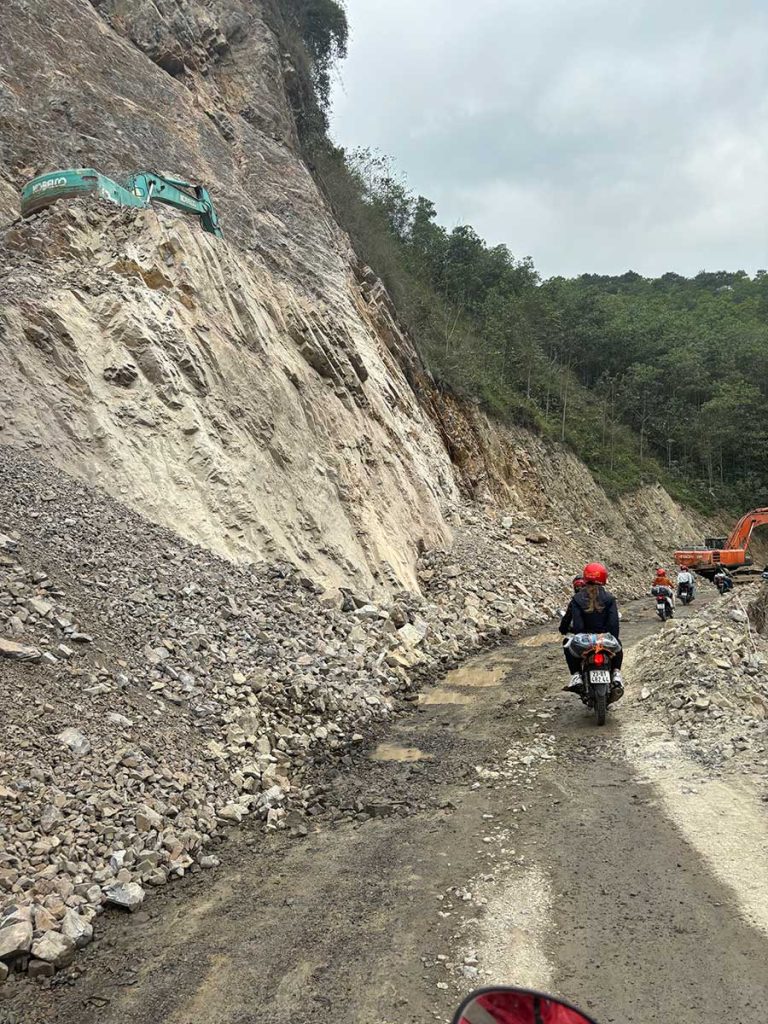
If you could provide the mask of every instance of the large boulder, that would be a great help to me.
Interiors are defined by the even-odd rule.
[[[34,941],[31,948],[32,955],[37,959],[51,964],[58,969],[68,966],[72,961],[74,957],[76,946],[72,938],[57,931],[47,931]]]
[[[29,952],[32,944],[33,933],[32,924],[27,921],[19,921],[0,929],[0,960],[9,960]]]

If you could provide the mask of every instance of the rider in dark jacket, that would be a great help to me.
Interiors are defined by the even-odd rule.
[[[608,633],[619,639],[620,622],[616,598],[603,586],[607,581],[607,570],[599,563],[590,563],[585,569],[583,575],[585,586],[574,596],[569,607],[571,618],[571,630],[574,634],[583,633]],[[566,689],[578,690],[582,685],[580,659],[566,647],[564,652],[571,675],[571,681]],[[621,670],[623,659],[623,650],[614,657],[612,664],[612,681],[614,686],[623,686]]]
[[[610,633],[618,640],[620,625],[617,603],[613,595],[602,586],[590,583],[585,589],[575,596],[572,602],[573,633]]]
[[[572,622],[572,605],[575,597],[586,584],[582,577],[579,576],[574,578],[572,582],[574,594],[574,598],[571,599],[561,619],[558,629],[561,635],[566,635],[571,632]]]

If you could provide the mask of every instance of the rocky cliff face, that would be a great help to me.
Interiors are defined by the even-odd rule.
[[[636,571],[695,530],[661,492],[649,492],[617,509],[573,457],[520,431],[510,433],[431,390],[379,282],[357,260],[301,160],[286,88],[292,74],[256,0],[91,0],[7,0],[0,13],[3,54],[0,74],[0,271],[0,442],[32,448],[184,536],[238,561],[285,556],[320,583],[350,583],[372,591],[398,583],[415,588],[417,545],[444,546],[450,542],[452,512],[463,495],[526,515],[564,542],[563,557],[574,560],[596,553]],[[206,236],[194,220],[166,210],[126,211],[95,202],[65,204],[19,223],[18,190],[30,176],[55,167],[86,165],[116,177],[141,168],[161,168],[208,184],[223,219],[225,241]]]
[[[114,177],[134,169],[158,166],[209,184],[224,222],[225,242],[204,235],[196,222],[164,210],[134,213],[95,204],[63,206],[6,231],[2,253],[0,370],[6,385],[0,398],[0,440],[34,445],[156,520],[233,558],[287,556],[316,578],[364,583],[413,582],[416,542],[448,539],[439,504],[456,496],[447,452],[406,379],[416,355],[398,330],[374,277],[359,268],[347,239],[334,223],[297,151],[294,127],[286,99],[279,50],[255,3],[98,3],[13,0],[2,8],[5,66],[0,74],[0,124],[4,219],[14,218],[18,188],[30,175],[58,167],[92,165]]]

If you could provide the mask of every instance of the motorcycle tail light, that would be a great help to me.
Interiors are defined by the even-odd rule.
[[[594,657],[594,664],[600,666],[606,663],[606,657],[601,653],[597,653]]]

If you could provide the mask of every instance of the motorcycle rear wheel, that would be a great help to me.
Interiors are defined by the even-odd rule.
[[[607,694],[601,691],[594,694],[595,706],[595,713],[597,725],[602,726],[606,724],[607,706]]]

